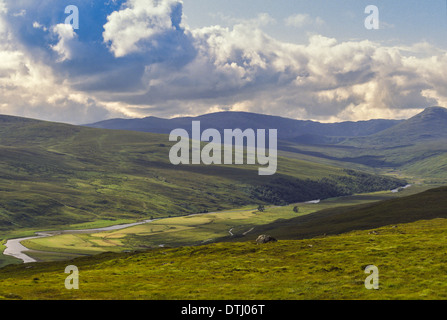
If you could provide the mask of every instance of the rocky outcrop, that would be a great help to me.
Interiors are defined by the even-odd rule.
[[[277,239],[274,238],[269,235],[261,235],[256,239],[256,243],[259,244],[263,244],[271,242],[277,242]]]

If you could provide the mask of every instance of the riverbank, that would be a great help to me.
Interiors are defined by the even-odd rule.
[[[48,256],[41,255],[27,254],[30,250],[34,253],[45,253],[49,255],[74,254],[86,255],[109,251],[114,252],[118,250],[132,250],[136,248],[157,247],[168,244],[174,246],[201,244],[207,242],[211,239],[219,239],[245,236],[259,226],[268,224],[280,219],[290,219],[298,216],[305,215],[321,210],[342,206],[353,205],[384,200],[417,192],[405,186],[400,192],[386,191],[375,193],[363,194],[327,199],[317,202],[294,204],[283,207],[272,206],[262,213],[252,207],[241,208],[220,212],[198,213],[180,217],[175,217],[144,221],[133,223],[124,223],[105,227],[87,228],[76,230],[44,231],[37,232],[31,237],[17,239],[7,243],[8,249],[5,254],[16,257],[25,262],[48,261]],[[50,239],[39,239],[32,243],[26,243],[27,248],[20,243],[27,240],[34,240],[39,238],[54,237],[54,241]],[[130,233],[132,237],[132,243],[124,246],[122,240],[127,238]],[[83,235],[75,236],[82,233],[94,235],[86,237]],[[295,213],[294,206],[299,205],[299,211]],[[111,234],[100,235],[99,233],[111,231]],[[81,249],[76,252],[75,248]],[[59,236],[64,237],[62,241]],[[150,222],[154,223],[146,226]],[[126,229],[123,233],[122,229]]]
[[[26,252],[33,251],[22,245],[22,241],[35,239],[49,237],[57,235],[66,234],[73,234],[92,233],[119,230],[148,223],[155,221],[154,219],[150,220],[145,220],[141,222],[132,223],[115,225],[107,227],[86,229],[74,230],[47,231],[35,232],[36,236],[34,236],[8,240],[5,245],[5,249],[3,255],[11,256],[21,260],[25,263],[37,262],[37,260],[33,258],[26,254]]]

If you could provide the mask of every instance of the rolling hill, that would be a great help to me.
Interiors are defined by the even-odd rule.
[[[162,133],[168,133],[175,128],[183,128],[190,131],[191,121],[200,120],[203,128],[215,128],[221,131],[225,128],[278,128],[278,147],[282,155],[286,157],[346,168],[353,168],[367,171],[373,173],[391,173],[401,175],[415,180],[439,183],[447,182],[447,146],[444,142],[447,137],[447,109],[440,107],[429,107],[419,114],[407,120],[375,120],[355,122],[329,123],[321,123],[310,121],[305,121],[241,112],[223,112],[195,117],[164,119],[150,117],[142,119],[113,119],[89,125],[91,127]]]
[[[373,172],[390,173],[406,177],[415,181],[422,181],[426,183],[439,183],[443,184],[447,182],[447,132],[447,109],[439,107],[431,107],[426,109],[421,113],[407,120],[402,121],[395,125],[377,133],[366,136],[350,137],[329,137],[325,136],[315,137],[310,137],[305,141],[283,141],[280,146],[284,156],[300,159],[312,159],[317,162],[332,164],[344,167],[354,167]],[[325,162],[320,161],[325,158]]]
[[[436,188],[420,193],[414,195],[371,203],[358,205],[325,209],[317,212],[287,220],[279,221],[269,224],[264,225],[257,230],[258,233],[268,233],[277,238],[286,240],[312,238],[327,235],[332,235],[344,233],[356,230],[365,230],[398,224],[406,223],[410,223],[422,220],[430,220],[439,218],[447,219],[447,187]],[[247,239],[253,239],[250,235]]]
[[[169,161],[170,144],[166,135],[128,131],[99,129],[6,116],[0,116],[0,195],[0,231],[23,230],[27,228],[54,228],[66,225],[91,221],[125,219],[130,220],[182,215],[234,208],[249,204],[284,204],[362,192],[390,189],[403,185],[405,181],[315,163],[284,158],[279,158],[277,175],[263,178],[257,174],[257,166],[174,166]]]
[[[386,148],[423,143],[447,139],[447,109],[440,107],[431,107],[425,109],[423,112],[407,120],[401,122],[380,132],[364,137],[347,139],[348,144],[353,145],[366,145],[372,147]]]
[[[441,183],[445,183],[447,178],[447,147],[446,143],[447,137],[447,109],[439,107],[431,107],[426,109],[421,113],[411,118],[381,132],[365,137],[352,137],[345,140],[337,145],[341,147],[347,147],[346,151],[351,154],[356,154],[368,158],[383,161],[381,167],[398,171],[407,176],[428,182],[433,181],[437,181]]]

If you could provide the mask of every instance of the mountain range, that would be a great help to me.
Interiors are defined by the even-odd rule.
[[[368,137],[357,138],[350,139],[350,141],[359,144],[366,144],[372,147],[375,146],[394,146],[406,144],[414,144],[418,142],[425,142],[444,139],[447,139],[447,109],[440,107],[431,107],[425,109],[423,112],[405,121],[402,121],[381,131],[371,135],[363,135]]]
[[[96,128],[126,130],[156,133],[168,134],[173,130],[179,128],[191,131],[191,121],[200,121],[203,129],[213,128],[220,131],[231,128],[239,128],[243,130],[250,128],[255,129],[278,129],[278,137],[280,140],[299,141],[306,141],[306,138],[314,137],[314,138],[327,136],[346,137],[352,137],[370,135],[377,133],[394,126],[402,122],[401,120],[374,120],[354,122],[328,123],[321,123],[313,121],[298,120],[275,116],[244,112],[219,112],[193,117],[182,117],[170,119],[165,119],[154,117],[148,117],[141,119],[115,119],[107,120],[87,125],[87,126]]]
[[[377,119],[355,122],[323,123],[306,120],[299,120],[246,112],[221,112],[208,114],[195,117],[182,117],[167,119],[152,117],[137,119],[112,119],[85,125],[95,128],[149,132],[153,133],[168,134],[173,130],[179,128],[191,131],[191,121],[200,121],[203,129],[213,128],[220,131],[231,128],[239,128],[243,130],[250,128],[257,129],[278,129],[278,139],[303,144],[345,144],[370,144],[371,146],[398,145],[404,143],[413,143],[420,140],[430,140],[447,137],[447,109],[440,107],[429,107],[419,114],[407,120],[397,120]]]
[[[444,142],[447,137],[447,109],[435,106],[427,108],[422,112],[406,120],[388,120],[382,119],[353,122],[327,123],[290,119],[281,117],[242,112],[222,112],[209,114],[196,117],[186,117],[170,119],[163,119],[152,117],[140,119],[113,119],[87,125],[95,128],[114,129],[168,134],[173,129],[181,128],[191,132],[191,121],[201,121],[202,130],[213,128],[222,132],[224,129],[239,128],[243,130],[249,128],[278,129],[278,148],[282,155],[297,159],[327,164],[347,168],[353,168],[376,173],[381,172],[396,172],[416,179],[447,180],[447,146]]]
[[[166,135],[143,132],[101,129],[8,116],[0,116],[0,230],[5,231],[19,228],[46,227],[106,219],[146,219],[172,215],[183,215],[201,212],[215,211],[252,204],[284,204],[358,193],[392,189],[405,184],[403,180],[356,171],[325,164],[284,157],[278,157],[278,172],[270,177],[258,176],[258,165],[188,165],[178,166],[171,164],[169,156],[171,143]]]

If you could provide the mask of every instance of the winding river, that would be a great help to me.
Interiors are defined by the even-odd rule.
[[[35,259],[27,255],[26,251],[32,251],[21,244],[22,241],[45,237],[50,237],[55,235],[66,234],[94,233],[108,231],[119,230],[135,226],[152,222],[160,219],[153,219],[134,223],[124,224],[115,225],[107,227],[99,228],[72,230],[53,231],[49,231],[35,232],[36,236],[8,240],[5,245],[6,249],[4,250],[3,254],[17,258],[21,260],[25,263],[38,262]],[[404,189],[411,187],[411,184],[390,191],[393,193],[396,193]],[[320,200],[313,200],[305,203],[312,203],[316,204],[320,202]],[[203,214],[192,214],[188,216],[202,215]],[[208,214],[213,214],[217,212],[215,212],[205,213]],[[232,229],[228,232],[232,235]]]
[[[156,220],[144,220],[144,221],[133,223],[116,225],[107,227],[99,228],[88,229],[74,230],[50,231],[42,232],[35,232],[36,236],[15,239],[11,239],[6,242],[5,246],[6,248],[3,253],[5,255],[11,256],[21,260],[25,263],[38,262],[35,259],[27,255],[26,252],[31,250],[22,245],[21,242],[27,240],[46,237],[50,237],[55,235],[66,234],[96,233],[98,232],[111,231],[123,229],[143,224],[150,223]]]

